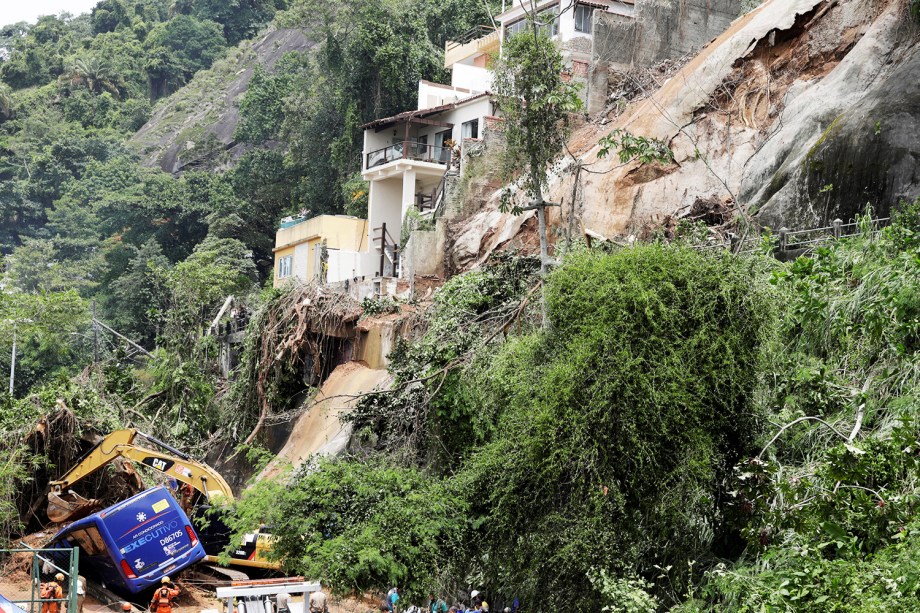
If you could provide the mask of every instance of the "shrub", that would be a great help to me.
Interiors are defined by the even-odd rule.
[[[706,256],[689,249],[654,245],[625,250],[612,255],[577,254],[550,276],[545,293],[550,328],[506,345],[468,391],[479,411],[499,416],[494,439],[475,454],[460,477],[481,523],[482,566],[496,589],[513,591],[529,601],[542,600],[550,608],[597,612],[604,602],[587,578],[593,565],[617,575],[649,574],[657,563],[687,568],[687,560],[725,551],[732,539],[719,510],[729,469],[750,449],[759,426],[751,400],[757,376],[762,341],[771,329],[772,313],[766,286],[758,285],[744,261],[726,256]],[[579,593],[577,604],[568,596]]]
[[[308,466],[287,485],[272,481],[258,482],[236,505],[237,517],[229,522],[245,531],[260,522],[270,524],[277,538],[271,551],[289,571],[311,577],[320,577],[337,593],[359,592],[397,585],[408,598],[421,598],[436,586],[449,560],[446,551],[456,550],[466,522],[467,510],[439,479],[428,477],[416,469],[396,467],[381,461],[361,462],[342,458],[334,461],[320,460],[316,466]]]

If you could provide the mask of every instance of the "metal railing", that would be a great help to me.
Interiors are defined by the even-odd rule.
[[[24,548],[0,550],[0,557],[6,557],[13,554],[27,553],[32,555],[30,566],[30,597],[17,599],[5,597],[9,602],[30,613],[39,613],[45,604],[56,603],[62,612],[70,613],[77,611],[77,597],[79,552],[77,548],[34,549],[24,545]],[[49,580],[57,573],[65,574],[66,579],[61,586],[65,593],[63,598],[42,598],[40,593],[43,575]]]
[[[478,39],[489,35],[497,31],[495,27],[488,25],[479,25],[470,29],[455,40],[448,41],[446,45],[446,51],[450,51],[456,48]]]
[[[366,169],[368,169],[402,159],[421,161],[446,165],[451,161],[451,148],[431,145],[415,141],[407,140],[370,152],[366,156]]]
[[[736,233],[728,233],[722,242],[693,246],[699,250],[725,249],[737,254],[749,254],[767,248],[776,254],[787,253],[800,254],[808,251],[820,244],[849,237],[877,233],[890,224],[890,218],[872,219],[872,220],[843,223],[841,219],[835,219],[830,226],[793,230],[784,227],[779,229],[776,234],[744,236],[740,236]]]

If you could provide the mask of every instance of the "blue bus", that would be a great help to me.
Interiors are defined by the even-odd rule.
[[[80,547],[80,568],[110,589],[134,595],[158,584],[163,576],[173,574],[205,558],[206,554],[189,519],[167,488],[160,486],[142,492],[129,499],[73,523],[56,534],[51,541],[50,548],[65,548]]]

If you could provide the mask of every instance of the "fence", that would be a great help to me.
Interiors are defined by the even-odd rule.
[[[699,250],[725,249],[737,254],[748,254],[753,253],[765,247],[764,240],[768,241],[770,249],[775,255],[786,253],[798,255],[808,251],[817,245],[833,240],[865,234],[874,234],[890,224],[890,217],[872,220],[852,222],[845,224],[839,219],[835,219],[830,226],[796,230],[790,230],[785,227],[779,229],[775,235],[739,236],[735,233],[728,233],[724,242],[695,246]]]
[[[5,597],[8,601],[29,613],[40,613],[45,603],[58,603],[64,612],[73,613],[77,612],[77,595],[79,550],[75,548],[67,549],[32,549],[25,545],[25,548],[0,550],[0,556],[6,557],[16,554],[31,554],[30,569],[30,589],[29,598]],[[41,598],[40,590],[43,577],[50,581],[56,573],[63,573],[67,579],[62,586],[66,591],[63,598]]]

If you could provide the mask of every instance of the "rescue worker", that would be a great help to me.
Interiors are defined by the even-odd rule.
[[[308,607],[310,613],[328,613],[327,600],[325,593],[320,590],[310,593]]]
[[[63,590],[61,585],[65,580],[63,573],[57,573],[52,581],[48,582],[42,587],[40,595],[42,599],[63,599]],[[42,606],[41,613],[58,613],[61,603],[57,602],[44,602]]]
[[[76,592],[76,613],[83,613],[83,609],[86,596],[86,579],[82,576],[78,574]]]
[[[161,587],[157,589],[150,604],[150,611],[154,613],[172,613],[172,599],[179,597],[180,590],[173,584],[168,576],[164,576],[161,581]]]
[[[276,598],[277,613],[290,613],[290,607],[291,595],[285,592],[281,592],[283,593],[278,594]]]

